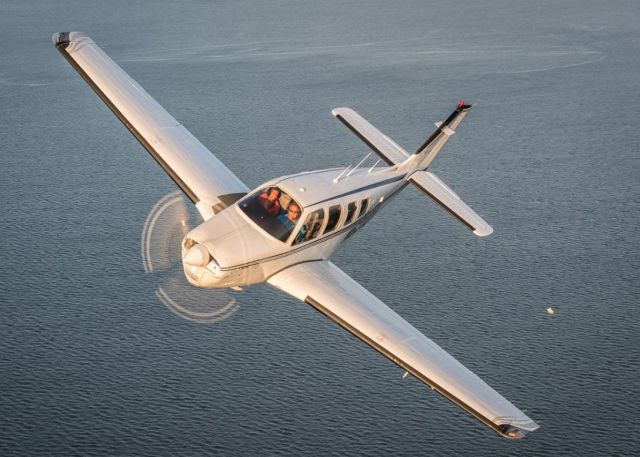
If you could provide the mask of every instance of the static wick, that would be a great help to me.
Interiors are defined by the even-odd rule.
[[[554,315],[555,312],[553,308],[552,307],[548,307],[546,310],[547,314],[550,315]]]

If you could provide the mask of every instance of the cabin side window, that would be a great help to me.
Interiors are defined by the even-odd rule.
[[[362,217],[366,212],[368,208],[369,203],[369,199],[362,199],[360,203],[360,208],[358,216],[358,218]]]
[[[331,232],[335,229],[340,219],[341,213],[341,205],[334,205],[329,208],[328,215],[328,219],[326,227],[324,231],[324,234]]]
[[[319,209],[310,214],[307,218],[305,222],[301,227],[293,242],[293,245],[299,244],[304,242],[309,241],[317,237],[319,233],[323,223],[325,216],[325,209]]]
[[[353,221],[356,214],[356,211],[357,207],[356,202],[352,202],[347,205],[347,214],[346,219],[344,224],[345,226],[349,224]]]

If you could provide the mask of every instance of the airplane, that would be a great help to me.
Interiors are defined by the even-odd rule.
[[[238,288],[265,282],[311,306],[403,369],[405,377],[410,374],[501,435],[510,439],[522,439],[539,425],[330,261],[332,254],[409,184],[413,185],[479,237],[489,236],[494,230],[438,177],[427,169],[472,107],[462,101],[414,153],[408,152],[350,108],[336,108],[331,113],[364,142],[380,158],[371,168],[351,167],[304,172],[276,178],[250,189],[88,37],[80,32],[61,32],[53,35],[53,44],[197,208],[203,222],[184,236],[181,247],[183,272],[190,285],[206,288]]]

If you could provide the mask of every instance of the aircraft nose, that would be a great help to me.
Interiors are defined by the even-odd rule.
[[[188,265],[202,267],[206,266],[210,261],[210,255],[207,249],[203,245],[199,244],[195,244],[186,251],[183,257],[183,262]]]

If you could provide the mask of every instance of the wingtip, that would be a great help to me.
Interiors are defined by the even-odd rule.
[[[70,33],[72,32],[57,32],[52,35],[52,39],[53,45],[57,48],[61,48],[59,47],[65,48],[69,45],[70,41]]]
[[[91,41],[89,37],[84,33],[77,31],[72,32],[57,32],[52,35],[52,41],[54,46],[61,51],[67,49],[72,43],[76,43],[82,41],[86,42]]]
[[[479,237],[486,237],[492,234],[494,230],[491,226],[487,225],[484,227],[478,228],[473,231],[474,234]]]
[[[331,114],[335,117],[337,117],[343,113],[347,111],[352,111],[350,108],[346,107],[339,107],[332,109]]]
[[[536,430],[540,427],[534,422],[532,420],[529,424],[521,426],[517,426],[513,424],[503,424],[499,426],[501,434],[505,437],[511,440],[518,440],[522,439],[527,436],[531,432]]]

